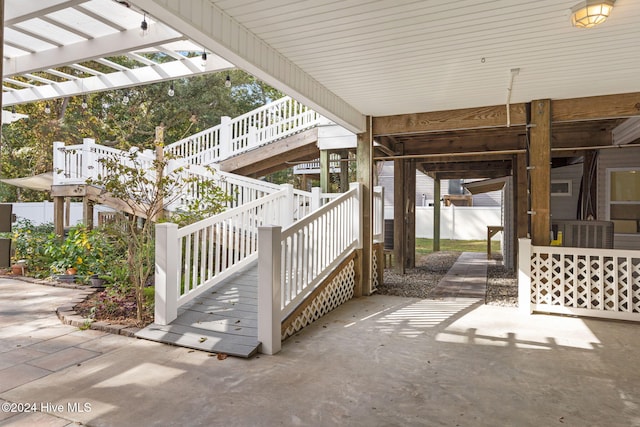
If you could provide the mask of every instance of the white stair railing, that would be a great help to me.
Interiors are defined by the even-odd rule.
[[[280,350],[281,342],[281,323],[314,289],[332,271],[355,249],[361,247],[363,230],[361,220],[361,184],[351,184],[349,191],[340,195],[329,203],[285,229],[280,226],[269,226],[261,227],[259,233],[258,294],[258,339],[262,344],[262,353],[273,354]]]
[[[258,257],[258,228],[264,225],[273,224],[287,226],[293,222],[293,188],[288,185],[279,191],[209,218],[181,228],[172,223],[156,224],[155,323],[165,325],[176,319],[178,308],[222,281],[230,275],[242,269]]]
[[[285,97],[280,99],[235,118],[222,117],[221,124],[166,146],[164,151],[183,158],[190,164],[208,165],[245,152],[316,126],[321,121],[321,116],[290,97]]]

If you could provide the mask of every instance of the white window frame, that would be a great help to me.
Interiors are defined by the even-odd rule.
[[[606,198],[605,202],[606,206],[605,212],[606,216],[606,220],[611,221],[610,213],[612,204],[631,205],[640,205],[640,200],[636,201],[611,202],[611,176],[612,172],[617,172],[636,171],[640,174],[640,166],[636,167],[614,168],[606,168],[606,184],[605,190]],[[640,233],[614,233],[617,235],[635,236],[639,236]]]
[[[553,184],[567,184],[567,191],[565,192],[550,192],[551,196],[558,197],[571,197],[572,195],[572,180],[551,180],[551,187],[553,187]]]

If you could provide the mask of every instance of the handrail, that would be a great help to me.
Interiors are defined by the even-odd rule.
[[[166,325],[176,318],[178,308],[257,259],[258,255],[258,227],[268,224],[286,224],[288,214],[286,200],[290,191],[286,188],[277,192],[203,220],[180,228],[176,224],[164,223],[156,224],[156,276],[155,323]]]
[[[190,164],[198,164],[207,165],[219,162],[229,157],[243,153],[259,146],[267,144],[315,126],[320,122],[321,118],[319,114],[293,99],[287,96],[265,105],[232,119],[228,117],[222,117],[220,124],[168,145],[164,149],[166,153],[170,153],[182,157]]]

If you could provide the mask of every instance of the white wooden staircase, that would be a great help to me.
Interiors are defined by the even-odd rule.
[[[281,326],[317,287],[362,244],[362,228],[360,224],[361,188],[355,185],[349,192],[332,199],[293,189],[290,185],[280,186],[219,170],[212,175],[202,166],[217,165],[244,155],[254,154],[261,149],[316,128],[323,120],[319,115],[287,97],[234,119],[224,118],[220,125],[164,147],[164,152],[178,159],[168,163],[166,173],[188,166],[180,173],[212,180],[236,197],[225,212],[181,228],[171,222],[156,225],[155,322],[139,332],[138,337],[187,347],[250,358],[262,346],[262,352],[275,353],[280,349]],[[66,146],[61,143],[54,143],[54,186],[84,186],[87,180],[105,173],[99,160],[106,156],[115,156],[127,162],[128,153],[96,144],[86,139],[82,145]],[[198,197],[197,179],[195,184],[184,191],[169,210],[177,209],[191,198]],[[147,151],[134,154],[145,170],[153,174],[153,153]],[[376,236],[382,237],[382,194],[376,196]],[[267,250],[257,251],[266,239],[272,244]],[[308,320],[293,322],[299,327]],[[257,274],[268,268],[271,274]],[[352,277],[345,286],[354,286]],[[265,150],[275,156],[278,150]]]

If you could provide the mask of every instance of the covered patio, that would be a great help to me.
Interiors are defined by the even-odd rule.
[[[278,357],[234,358],[219,359],[206,353],[59,324],[52,309],[68,304],[78,291],[0,279],[3,296],[0,313],[0,402],[44,402],[61,411],[0,412],[0,422],[22,425],[68,425],[74,422],[99,426],[138,426],[141,420],[156,425],[250,425],[378,426],[471,425],[475,426],[606,425],[635,426],[640,422],[640,371],[632,368],[640,348],[635,324],[554,316],[526,316],[511,308],[482,305],[474,299],[435,301],[379,295],[350,301],[285,342]],[[68,404],[78,404],[85,411],[69,410]]]

